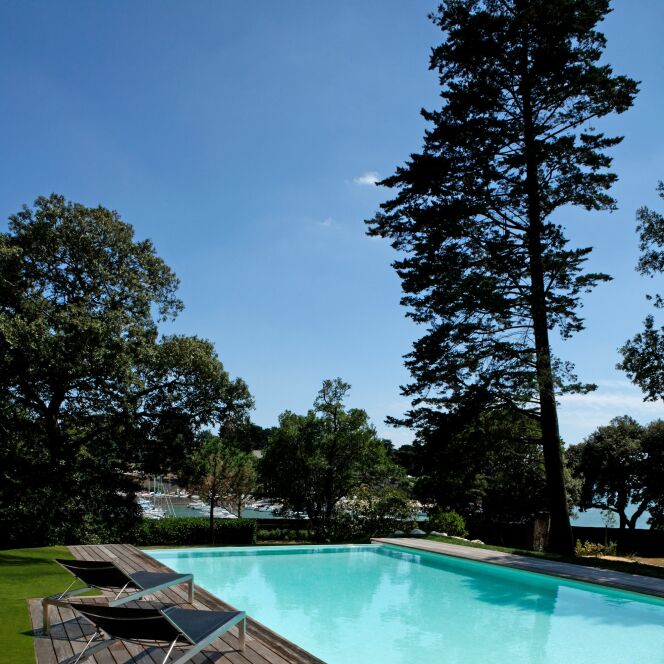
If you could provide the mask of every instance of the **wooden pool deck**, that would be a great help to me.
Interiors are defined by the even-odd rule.
[[[247,621],[246,649],[243,653],[235,650],[238,646],[237,627],[232,629],[190,660],[194,664],[324,664],[324,662],[249,617]],[[44,635],[42,629],[41,603],[39,599],[29,601],[37,664],[65,664],[73,662],[94,630],[86,620],[78,617],[69,609],[51,607],[51,629],[49,635]],[[92,560],[111,560],[127,572],[142,570],[157,571],[173,571],[131,545],[88,545],[68,547],[76,558]],[[148,648],[133,644],[121,642],[83,661],[96,664],[161,664],[166,652],[160,648]],[[196,585],[194,604],[187,604],[187,588],[183,585],[161,591],[152,596],[147,604],[156,608],[166,605],[178,604],[186,608],[207,609],[227,611],[236,609]],[[95,603],[107,601],[102,596],[77,598],[77,601]],[[173,656],[184,651],[173,651]],[[147,603],[141,599],[141,603],[144,607]],[[129,602],[128,607],[137,605]]]
[[[373,538],[372,542],[399,546],[426,552],[442,554],[459,558],[564,578],[570,580],[578,581],[664,598],[664,579],[643,576],[594,567],[590,567],[485,549],[413,538]]]

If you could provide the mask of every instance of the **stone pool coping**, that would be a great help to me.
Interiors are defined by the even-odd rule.
[[[598,568],[590,567],[485,549],[412,538],[371,538],[374,543],[390,545],[434,553],[526,571],[628,591],[655,597],[664,598],[664,579],[657,578]]]

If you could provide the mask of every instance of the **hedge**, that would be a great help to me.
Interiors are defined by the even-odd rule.
[[[257,539],[260,541],[311,541],[312,535],[310,531],[302,529],[278,528],[274,528],[270,529],[257,529]]]
[[[143,519],[134,532],[132,539],[134,544],[139,546],[162,545],[202,545],[206,544],[225,545],[251,545],[255,543],[256,527],[254,520],[242,519],[214,519],[214,543],[210,538],[209,521],[203,518],[191,517],[169,517],[159,520]]]

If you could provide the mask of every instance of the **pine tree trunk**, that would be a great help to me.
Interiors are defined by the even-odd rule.
[[[535,135],[528,65],[528,36],[526,32],[523,39],[521,97],[523,101],[524,143],[526,162],[526,187],[528,222],[528,231],[527,235],[531,286],[531,311],[535,341],[536,359],[536,372],[539,396],[543,451],[550,517],[549,550],[565,555],[574,555],[574,541],[570,522],[564,478],[564,467],[558,423],[548,326],[548,318],[542,261],[541,218],[542,214],[539,185],[537,147]]]
[[[531,308],[534,330],[536,354],[536,370],[539,394],[543,452],[551,523],[549,537],[549,550],[565,555],[573,555],[574,543],[570,521],[564,477],[564,468],[558,422],[547,320],[547,316],[541,259],[541,242],[539,230],[539,222],[529,230],[529,251],[532,297]]]

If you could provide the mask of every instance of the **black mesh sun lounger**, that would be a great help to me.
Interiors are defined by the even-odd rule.
[[[193,575],[172,573],[142,571],[126,573],[110,561],[65,560],[61,559],[54,560],[87,586],[81,588],[70,590],[75,581],[62,593],[42,599],[44,633],[49,633],[49,606],[69,606],[68,598],[87,592],[92,589],[99,589],[115,593],[115,597],[109,602],[109,606],[118,606],[151,594],[168,587],[184,583],[188,584],[188,601],[192,604],[194,597]]]
[[[168,649],[161,664],[166,664],[175,648],[187,648],[186,652],[177,659],[171,661],[171,664],[184,664],[232,627],[238,624],[240,652],[245,650],[246,616],[244,611],[218,611],[183,609],[178,607],[171,607],[164,609],[151,609],[102,606],[76,603],[69,605],[95,625],[96,631],[76,659],[74,664],[110,646],[117,641],[129,641],[148,646],[161,646]],[[102,640],[92,644],[97,638]]]

